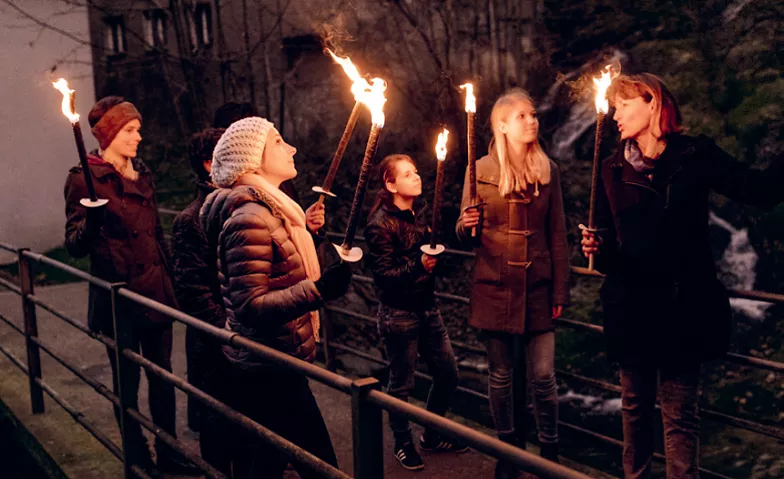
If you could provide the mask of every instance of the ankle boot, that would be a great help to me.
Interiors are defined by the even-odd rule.
[[[518,479],[520,476],[520,471],[512,464],[503,460],[498,460],[495,468],[494,479]],[[507,434],[498,433],[498,439],[513,446],[524,449],[524,444],[520,445],[515,433],[505,433]]]

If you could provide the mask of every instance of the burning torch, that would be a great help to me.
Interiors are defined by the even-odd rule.
[[[108,199],[98,199],[94,188],[93,179],[88,166],[87,156],[82,133],[79,121],[80,115],[75,112],[75,91],[69,88],[66,80],[62,78],[53,83],[54,88],[58,90],[62,93],[63,97],[61,108],[63,113],[69,120],[71,124],[78,153],[89,197],[81,199],[80,202],[84,207],[99,207],[108,203]]]
[[[450,132],[444,127],[443,132],[439,133],[436,146],[437,168],[436,184],[435,186],[433,206],[431,225],[430,244],[421,246],[421,251],[426,254],[432,256],[436,256],[444,252],[446,246],[436,243],[442,198],[443,188],[443,175],[444,165],[447,154],[447,150],[446,143]]]

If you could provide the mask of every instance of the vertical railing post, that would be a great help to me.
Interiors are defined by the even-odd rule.
[[[354,475],[356,479],[377,479],[383,477],[383,447],[382,410],[366,400],[369,391],[380,389],[380,383],[375,377],[356,379],[352,384],[352,425],[353,445]]]
[[[28,373],[29,384],[32,412],[36,414],[44,412],[43,390],[36,380],[41,379],[42,373],[39,347],[31,340],[38,337],[36,305],[27,295],[34,295],[33,276],[31,264],[24,254],[29,248],[18,249],[18,264],[20,283],[22,294],[22,302]]]
[[[133,374],[133,369],[135,365],[122,354],[123,349],[132,349],[133,345],[132,328],[127,316],[118,314],[118,289],[127,286],[126,283],[112,283],[110,292],[115,344],[115,371],[120,413],[119,418],[123,451],[124,478],[131,479],[135,477],[131,469],[134,464],[138,462],[140,455],[140,445],[137,438],[132,437],[130,425],[135,421],[126,411],[135,404],[138,391],[130,387],[129,375]]]

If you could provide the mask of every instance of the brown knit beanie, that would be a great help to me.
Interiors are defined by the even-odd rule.
[[[88,120],[92,129],[91,131],[98,141],[101,149],[104,150],[109,146],[120,130],[129,122],[135,119],[141,122],[142,118],[141,115],[132,103],[125,101],[122,97],[116,96],[109,96],[98,101],[91,110],[88,116]]]

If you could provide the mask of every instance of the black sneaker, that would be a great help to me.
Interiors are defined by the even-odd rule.
[[[457,441],[447,440],[437,434],[430,433],[426,433],[421,436],[420,441],[420,446],[422,450],[430,452],[452,452],[459,453],[467,451],[469,447]]]
[[[405,469],[413,471],[421,470],[424,468],[424,464],[419,454],[416,450],[412,441],[409,440],[401,444],[396,444],[395,446],[394,453],[396,458]]]

